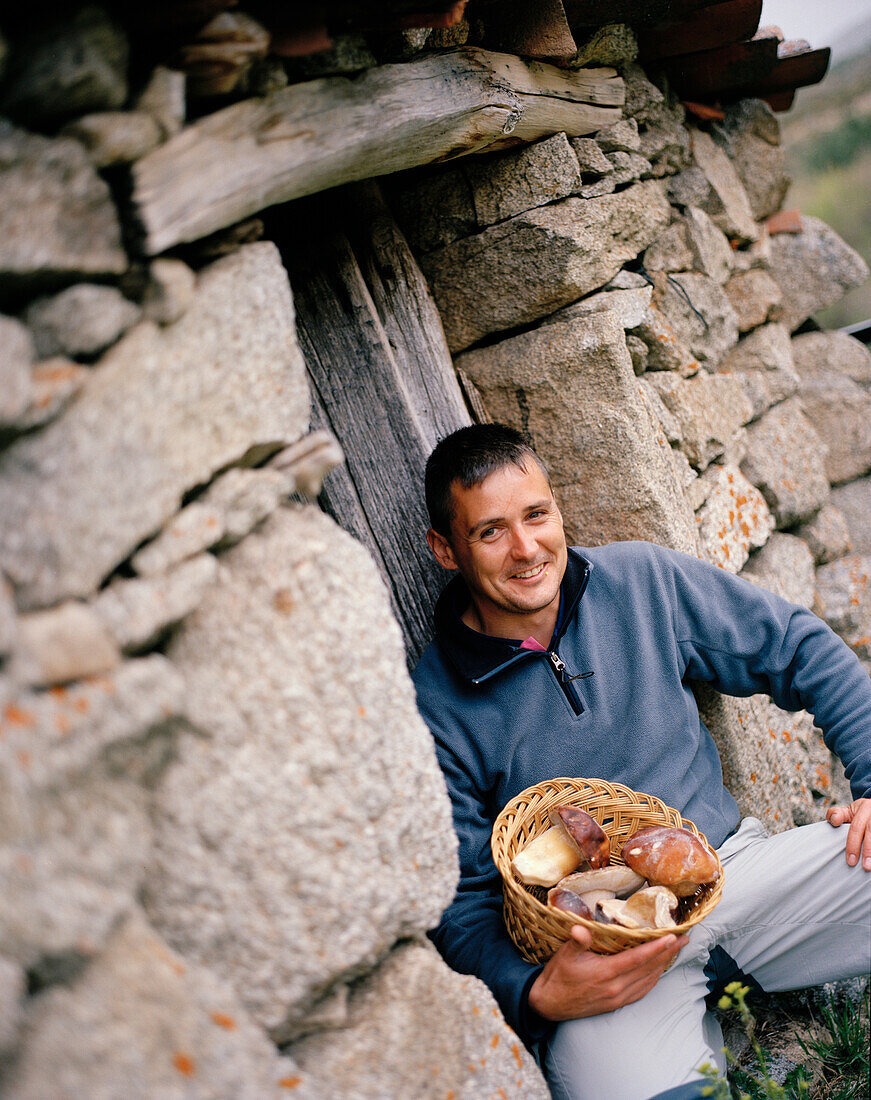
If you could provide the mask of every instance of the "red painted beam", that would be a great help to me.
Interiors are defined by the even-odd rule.
[[[777,64],[777,39],[766,38],[732,44],[701,52],[691,53],[668,59],[662,66],[675,90],[681,98],[693,101],[730,97],[740,93],[744,88],[761,86]]]
[[[753,36],[758,28],[762,10],[762,0],[723,0],[687,14],[682,14],[680,20],[642,30],[638,36],[639,46],[642,63],[686,54],[690,54],[740,42]]]

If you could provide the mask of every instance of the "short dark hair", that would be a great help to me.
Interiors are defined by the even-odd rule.
[[[550,477],[546,466],[535,452],[528,437],[519,431],[501,423],[487,423],[461,428],[439,441],[427,460],[425,475],[425,496],[432,529],[450,540],[453,509],[451,486],[457,480],[464,489],[480,484],[491,474],[509,465],[515,465],[525,469],[530,459],[538,465],[550,484]]]

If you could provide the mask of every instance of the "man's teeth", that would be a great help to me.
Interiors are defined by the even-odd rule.
[[[514,577],[518,579],[528,579],[540,573],[545,568],[544,563],[528,570],[514,574]]]

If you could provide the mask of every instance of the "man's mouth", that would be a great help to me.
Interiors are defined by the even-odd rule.
[[[523,571],[515,573],[511,577],[511,579],[519,579],[521,580],[532,579],[540,575],[545,569],[548,563],[540,563],[540,564]]]

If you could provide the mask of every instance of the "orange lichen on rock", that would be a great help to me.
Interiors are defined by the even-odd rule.
[[[196,1072],[194,1060],[188,1055],[182,1052],[176,1052],[173,1057],[173,1064],[178,1072],[185,1076],[190,1077],[194,1076]]]
[[[519,1068],[523,1069],[523,1063],[518,1043],[512,1043],[510,1048],[512,1053]]]
[[[298,1076],[291,1076],[280,1079],[278,1083],[280,1088],[291,1089],[296,1089],[302,1082],[302,1077]]]
[[[233,1017],[227,1014],[220,1012],[212,1012],[211,1017],[212,1021],[221,1027],[227,1030],[235,1030],[237,1025]]]
[[[30,728],[36,726],[36,718],[33,712],[29,710],[10,703],[5,706],[2,713],[3,721],[15,726]]]
[[[495,1033],[491,1040],[491,1044],[490,1044],[492,1048],[496,1048],[498,1045],[500,1040],[500,1036]]]

